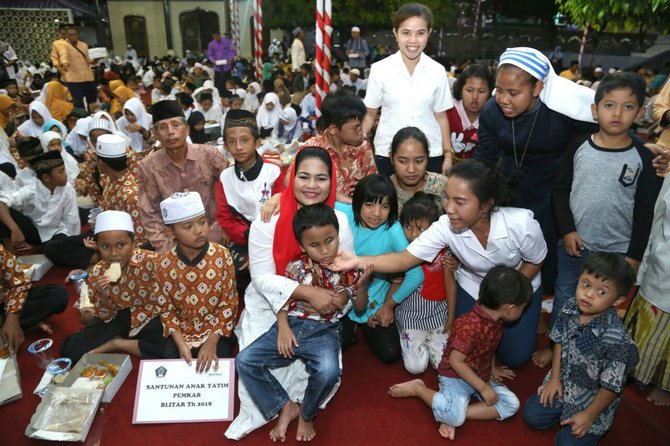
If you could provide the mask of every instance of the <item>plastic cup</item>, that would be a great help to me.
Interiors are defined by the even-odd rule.
[[[32,354],[41,369],[45,369],[53,360],[51,348],[53,344],[53,340],[48,338],[44,338],[34,342],[28,347],[28,352]]]
[[[59,358],[50,362],[47,367],[46,370],[49,374],[53,375],[53,380],[56,384],[60,384],[65,378],[70,369],[72,362],[70,358]]]

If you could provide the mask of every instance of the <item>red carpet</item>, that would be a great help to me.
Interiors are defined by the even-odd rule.
[[[371,356],[365,343],[361,341],[344,354],[343,384],[325,411],[321,411],[316,420],[317,436],[312,443],[323,445],[426,445],[447,444],[437,433],[438,424],[434,420],[430,410],[417,399],[394,399],[387,395],[387,389],[392,384],[414,378],[399,364],[385,366]],[[132,372],[111,403],[104,405],[99,413],[86,441],[87,445],[131,446],[136,445],[208,445],[231,443],[223,435],[229,423],[203,423],[160,425],[135,425],[131,423],[139,361],[134,359]],[[600,444],[605,446],[641,444],[646,446],[667,445],[670,434],[670,408],[657,408],[645,402],[643,394],[635,387],[631,385],[626,388],[613,428]],[[38,332],[26,333],[26,341],[19,355],[19,365],[23,383],[24,398],[0,408],[0,445],[40,445],[49,443],[24,437],[24,430],[40,399],[32,393],[42,373],[25,349],[30,343],[43,336]],[[455,444],[480,445],[552,445],[554,432],[536,432],[524,425],[521,415],[517,414],[507,421],[468,422],[457,430]],[[507,385],[524,401],[534,392],[546,372],[530,364],[516,371],[518,377]],[[53,338],[57,348],[65,336],[81,327],[78,310],[70,306],[65,313],[52,318],[54,333]],[[253,445],[270,443],[268,435],[273,424],[269,424],[239,441],[240,444]],[[61,283],[67,271],[61,268],[53,268],[39,284]],[[430,370],[422,376],[428,385],[435,387],[437,382],[435,372]],[[295,444],[296,424],[289,428],[287,444]]]

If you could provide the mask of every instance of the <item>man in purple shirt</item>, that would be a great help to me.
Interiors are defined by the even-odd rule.
[[[225,89],[225,80],[229,77],[236,54],[231,41],[228,37],[222,35],[218,29],[212,33],[213,40],[208,44],[207,53],[207,58],[214,64],[215,80],[215,85],[221,94]]]

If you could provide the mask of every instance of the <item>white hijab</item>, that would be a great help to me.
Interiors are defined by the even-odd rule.
[[[265,95],[262,103],[258,111],[257,118],[257,123],[259,128],[276,128],[278,124],[281,111],[281,108],[278,95],[274,93],[270,92]],[[268,111],[265,106],[271,102],[275,105],[273,111]]]
[[[77,162],[73,156],[71,155],[63,148],[60,152],[62,158],[64,162],[65,169],[69,183],[73,185],[75,180],[79,174],[80,171]],[[62,143],[63,139],[59,133],[51,131],[46,131],[39,138],[44,152],[48,152],[48,143],[55,139],[59,139]]]
[[[258,109],[260,104],[257,96],[261,89],[259,83],[253,82],[249,84],[248,89],[253,87],[254,91],[252,94],[248,90],[245,98],[243,103],[242,108],[253,113],[256,113]]]
[[[94,119],[91,117],[77,119],[74,129],[66,136],[66,141],[76,155],[84,155],[88,147],[86,138],[88,137],[90,122]]]
[[[29,119],[19,126],[17,130],[23,136],[37,137],[41,136],[43,132],[42,130],[43,124],[38,126],[32,119],[32,115],[33,111],[41,115],[45,123],[50,120],[53,119],[46,105],[42,102],[36,100],[31,102],[29,108]]]
[[[152,115],[146,112],[144,106],[140,100],[136,98],[131,98],[124,104],[123,111],[128,110],[134,114],[137,119],[136,123],[146,130],[149,130],[152,124]],[[130,147],[136,152],[142,152],[145,147],[145,143],[143,135],[139,132],[127,132],[126,127],[129,123],[124,116],[116,121],[117,128],[130,139]]]

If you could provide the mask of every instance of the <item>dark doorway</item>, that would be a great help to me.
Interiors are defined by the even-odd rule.
[[[136,50],[138,57],[148,57],[149,55],[148,39],[146,29],[146,19],[142,16],[132,15],[124,16],[124,25],[126,41],[129,44]]]
[[[218,13],[200,8],[196,9],[184,12],[180,14],[179,19],[183,51],[189,50],[194,54],[204,54],[208,45],[211,40],[212,31],[221,30]]]

